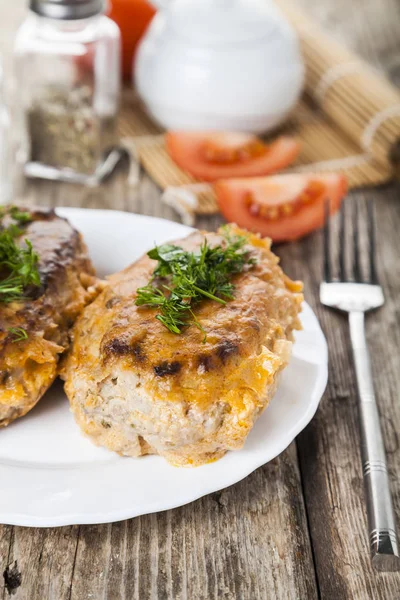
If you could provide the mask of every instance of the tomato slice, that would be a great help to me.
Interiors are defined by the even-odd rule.
[[[219,206],[222,214],[229,221],[235,222],[240,226],[268,237],[277,242],[282,241],[295,240],[304,236],[323,225],[326,201],[329,200],[331,215],[337,211],[347,191],[347,183],[344,176],[337,174],[288,174],[260,178],[221,180],[215,183],[215,189]]]
[[[183,169],[199,180],[210,181],[233,177],[252,177],[269,174],[284,168],[295,160],[299,151],[299,144],[295,139],[288,136],[282,136],[269,144],[265,144],[255,136],[250,134],[227,132],[177,132],[168,132],[166,139],[166,145],[171,158]]]

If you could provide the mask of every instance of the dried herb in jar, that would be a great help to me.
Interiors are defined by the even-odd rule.
[[[65,168],[86,174],[92,174],[105,154],[116,142],[116,116],[100,115],[96,113],[93,103],[93,89],[91,85],[85,84],[69,89],[49,87],[32,106],[27,115],[30,144],[30,160],[58,168]]]

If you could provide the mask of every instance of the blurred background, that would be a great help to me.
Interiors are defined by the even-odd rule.
[[[250,219],[237,213],[231,185],[224,197],[212,183],[217,179],[273,175],[279,172],[303,174],[303,183],[292,189],[285,181],[283,186],[285,202],[301,195],[311,174],[328,172],[343,178],[335,181],[335,193],[344,196],[344,180],[351,189],[381,185],[393,180],[397,173],[400,131],[400,92],[399,3],[395,0],[286,1],[252,0],[203,0],[110,0],[106,3],[83,0],[33,0],[31,7],[37,13],[28,17],[28,3],[24,0],[0,1],[0,49],[4,72],[3,81],[4,96],[9,112],[12,168],[19,166],[13,180],[13,197],[30,197],[44,203],[95,205],[94,188],[101,205],[155,214],[212,227],[221,210],[224,217],[281,240],[289,234],[259,224],[260,205],[276,220],[276,209],[270,210],[270,184],[249,192],[249,184],[240,192],[257,200],[249,205]],[[75,86],[73,102],[80,104],[78,122],[57,94],[43,101],[43,84],[53,45],[49,17],[53,5],[78,6],[95,6],[87,19],[94,37],[80,59],[74,59],[71,86]],[[174,131],[201,131],[244,132],[248,137],[208,139],[176,138]],[[80,34],[66,31],[55,52],[71,51]],[[92,109],[100,121],[86,121],[86,128],[100,128],[98,137],[78,134],[84,118]],[[66,151],[60,114],[76,123],[67,134],[71,150]],[[121,37],[121,58],[117,29],[97,20],[104,4],[105,14],[117,24]],[[199,143],[205,155],[200,166],[191,162],[192,153],[198,153]],[[57,146],[64,149],[59,163],[54,122],[61,130]],[[67,182],[54,188],[47,179]],[[77,82],[88,82],[76,93]],[[51,130],[52,143],[43,136]],[[299,237],[313,228],[298,230]],[[210,166],[220,165],[210,176]]]
[[[346,0],[327,0],[323,2],[315,2],[311,0],[296,0],[294,3],[303,9],[320,24],[326,26],[333,35],[378,68],[383,68],[394,83],[400,84],[400,64],[399,31],[400,8],[397,0],[354,0],[350,3]],[[0,16],[1,20],[0,35],[0,51],[3,57],[6,71],[11,68],[12,50],[15,35],[26,14],[27,8],[27,0],[0,0]],[[124,5],[139,6],[138,17],[133,13],[139,21],[141,26],[154,11],[154,7],[148,2],[144,0],[116,0],[115,5],[122,8],[119,13],[114,7],[115,14],[129,14],[128,10],[124,13]]]

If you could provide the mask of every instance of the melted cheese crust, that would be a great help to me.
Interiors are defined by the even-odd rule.
[[[31,213],[32,221],[26,226],[19,240],[22,245],[26,237],[30,240],[39,257],[38,267],[42,283],[41,288],[32,290],[32,297],[8,304],[0,304],[0,427],[8,425],[13,420],[26,414],[39,400],[57,376],[60,356],[69,344],[68,330],[79,313],[98,291],[93,267],[87,255],[86,247],[79,233],[64,219],[57,217],[54,211],[46,209],[27,210]],[[9,328],[23,327],[28,336],[26,340],[15,342]]]
[[[277,376],[288,360],[292,330],[300,328],[298,317],[302,300],[302,284],[286,277],[278,264],[278,259],[270,250],[270,241],[231,226],[234,233],[246,236],[248,249],[257,260],[257,265],[235,277],[235,297],[224,306],[206,299],[196,310],[196,317],[208,336],[203,344],[204,335],[197,327],[189,326],[179,335],[171,333],[155,318],[156,310],[135,306],[136,289],[147,284],[156,263],[145,256],[125,270],[110,277],[106,288],[79,318],[73,331],[74,341],[65,369],[66,389],[72,408],[81,427],[98,442],[124,454],[137,455],[149,452],[158,452],[175,464],[200,464],[223,454],[226,449],[242,445],[257,416],[265,408],[277,385]],[[224,414],[229,414],[235,427],[225,427],[225,442],[215,429],[216,443],[204,436],[195,443],[174,442],[173,435],[168,436],[164,429],[156,439],[147,424],[143,426],[130,397],[132,390],[123,388],[121,381],[127,387],[134,385],[141,401],[165,407],[159,419],[163,420],[163,414],[174,413],[174,419],[181,419],[180,427],[191,429],[185,420],[185,414],[211,414],[215,405],[224,407]],[[211,246],[222,242],[221,233],[196,233],[175,243],[189,250],[198,248],[206,236]],[[131,425],[138,439],[129,446],[124,438],[128,432],[117,423],[123,413],[125,422],[132,418]],[[111,407],[118,404],[118,415],[114,414]],[[182,417],[178,417],[176,411],[183,407]],[[169,443],[159,444],[160,436]],[[172,427],[166,418],[165,428]]]

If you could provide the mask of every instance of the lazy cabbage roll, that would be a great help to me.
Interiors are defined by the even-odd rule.
[[[299,315],[302,299],[302,283],[290,281],[278,265],[278,259],[270,250],[270,242],[231,225],[213,233],[196,232],[182,240],[156,248],[123,271],[111,276],[106,287],[93,303],[84,310],[73,330],[73,342],[62,375],[74,415],[80,427],[95,443],[127,456],[158,454],[174,465],[199,465],[221,458],[227,450],[241,449],[257,417],[261,414],[276,390],[279,374],[289,360],[293,329],[300,329]]]
[[[36,404],[57,376],[60,357],[69,345],[69,331],[76,318],[84,307],[95,295],[97,281],[81,235],[64,219],[57,216],[53,210],[43,209],[24,209],[13,207],[2,207],[0,214],[0,426],[5,426],[15,419],[24,415]]]

